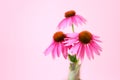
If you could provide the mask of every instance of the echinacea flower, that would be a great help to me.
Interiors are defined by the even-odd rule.
[[[55,58],[55,56],[58,56],[59,57],[61,53],[62,53],[65,59],[66,59],[68,55],[67,50],[68,52],[68,47],[64,46],[64,42],[66,37],[68,36],[61,31],[57,31],[59,32],[54,33],[53,38],[53,40],[49,47],[45,50],[44,54],[45,52],[45,56],[46,55],[51,52],[52,53],[52,57]]]
[[[74,25],[78,26],[78,24],[79,24],[83,25],[81,24],[86,22],[86,19],[79,15],[76,15],[76,12],[74,10],[70,10],[70,11],[65,12],[65,17],[58,25],[58,29],[60,29],[65,28],[65,27]]]
[[[77,58],[81,59],[82,61],[84,58],[85,52],[87,56],[90,60],[91,58],[94,59],[94,57],[93,53],[97,53],[95,54],[100,55],[100,51],[102,51],[101,47],[98,45],[98,42],[102,42],[98,39],[99,37],[92,34],[88,31],[81,31],[83,32],[70,34],[69,35],[70,38],[71,36],[70,40],[66,41],[68,42],[68,45],[70,45],[70,43],[74,43],[74,44],[71,49],[70,51],[74,54],[76,54]]]

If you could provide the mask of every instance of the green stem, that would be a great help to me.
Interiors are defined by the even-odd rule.
[[[72,25],[72,29],[73,33],[75,32],[73,23]]]
[[[80,75],[80,66],[82,66],[78,63],[70,63],[70,67],[69,68],[70,72],[69,73],[68,80],[81,80],[80,77],[79,73]]]
[[[71,54],[68,55],[71,62],[75,62],[75,63],[79,61],[78,59],[77,61],[76,55],[69,55]],[[73,23],[72,25],[72,32],[74,33],[75,32]]]
[[[72,55],[68,54],[69,59],[70,61],[70,65],[69,70],[70,70],[68,78],[68,80],[80,80],[80,66],[82,65],[79,64],[79,60],[77,60],[76,55]],[[72,25],[72,29],[73,33],[75,32],[73,23]]]

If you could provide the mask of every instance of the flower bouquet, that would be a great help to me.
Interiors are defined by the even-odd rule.
[[[70,61],[69,71],[68,80],[81,80],[80,77],[80,67],[82,64],[83,58],[84,60],[84,55],[86,54],[89,59],[94,59],[94,55],[92,54],[96,53],[94,54],[100,55],[100,51],[102,51],[101,47],[97,44],[102,41],[99,40],[99,36],[97,36],[86,30],[79,32],[80,33],[75,32],[74,27],[75,26],[79,27],[78,26],[86,23],[86,19],[83,17],[79,15],[78,16],[74,10],[70,10],[70,11],[65,12],[65,18],[59,23],[57,27],[58,29],[53,35],[53,39],[51,43],[47,49],[45,50],[44,54],[46,55],[50,53],[50,52],[52,53],[52,57],[55,58],[56,56],[59,57],[61,53],[65,59],[69,59]],[[72,31],[72,33],[66,33],[61,30],[62,29],[66,28],[67,27],[71,27]]]

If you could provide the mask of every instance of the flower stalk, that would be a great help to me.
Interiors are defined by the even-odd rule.
[[[81,64],[80,66],[79,61],[75,62],[71,62],[69,67],[69,71],[68,80],[80,80],[80,68]]]
[[[69,60],[70,60],[69,73],[68,80],[80,80],[80,67],[79,60],[77,60],[76,55],[72,55],[68,54]],[[75,32],[73,23],[72,25],[72,29],[73,33]]]
[[[72,29],[73,33],[75,32],[73,23],[72,25]]]

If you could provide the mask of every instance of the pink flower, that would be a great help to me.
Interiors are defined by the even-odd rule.
[[[81,31],[83,32],[70,34],[69,33],[68,37],[72,37],[67,41],[66,41],[68,46],[69,45],[72,43],[74,43],[74,44],[70,51],[74,54],[75,54],[78,56],[76,57],[82,60],[84,59],[85,52],[87,56],[90,60],[91,58],[94,59],[94,57],[93,53],[98,54],[96,55],[100,55],[100,51],[102,51],[101,47],[99,46],[97,42],[101,42],[102,41],[98,40],[99,37],[94,35],[87,31]]]
[[[61,31],[57,31],[59,32],[54,33],[53,38],[53,40],[49,47],[45,50],[44,54],[45,52],[45,56],[46,55],[51,52],[52,52],[52,56],[54,59],[56,55],[57,56],[59,57],[61,52],[66,60],[66,57],[67,59],[68,53],[67,52],[69,47],[64,46],[65,42],[64,44],[65,38],[68,36]]]
[[[76,15],[76,12],[73,10],[69,10],[71,11],[67,11],[65,14],[65,18],[58,24],[58,29],[64,28],[68,26],[72,26],[73,24],[77,26],[79,25],[77,24],[79,24],[83,25],[81,24],[86,22],[86,19],[79,15]]]

